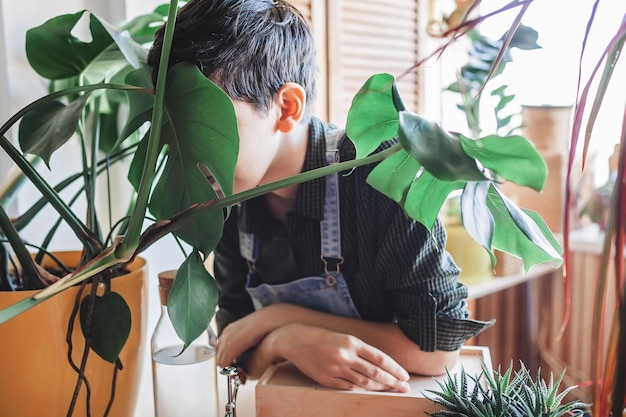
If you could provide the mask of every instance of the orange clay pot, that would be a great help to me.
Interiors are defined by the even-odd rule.
[[[70,367],[67,356],[66,332],[78,287],[72,287],[0,325],[0,415],[9,417],[66,416],[69,408],[78,374]],[[147,267],[144,259],[138,258],[130,265],[131,273],[112,279],[112,289],[122,295],[130,307],[132,320],[131,333],[120,355],[123,368],[118,374],[114,401],[109,416],[131,417],[134,413],[139,386],[142,364],[142,359],[147,339]],[[91,389],[91,416],[102,416],[106,409],[111,391],[114,365],[102,359],[90,350],[87,364],[86,373]],[[84,343],[78,317],[73,328],[73,360],[80,366]],[[20,291],[16,292],[0,292],[0,308],[4,308],[36,293],[36,291]],[[73,416],[78,417],[86,416],[86,391],[83,383]],[[61,252],[54,254],[67,265],[76,265],[80,252]],[[90,286],[83,291],[83,296],[88,295]]]

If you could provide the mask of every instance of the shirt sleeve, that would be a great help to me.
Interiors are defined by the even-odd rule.
[[[236,207],[233,207],[229,218],[224,225],[223,235],[214,252],[214,273],[218,289],[218,309],[216,313],[216,322],[219,335],[228,324],[253,312],[254,308],[252,301],[245,288],[248,271],[247,261],[240,255]]]
[[[400,209],[391,219],[381,247],[380,260],[391,273],[386,278],[386,284],[390,289],[396,309],[395,316],[398,324],[404,333],[425,351],[451,351],[458,350],[464,342],[492,325],[494,320],[487,322],[470,319],[466,301],[468,294],[467,287],[458,280],[459,270],[450,255],[445,251],[446,233],[441,223],[437,219],[430,233],[426,227],[411,219]],[[393,258],[393,262],[384,261]]]

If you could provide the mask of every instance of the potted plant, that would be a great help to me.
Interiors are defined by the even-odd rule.
[[[600,270],[597,277],[589,277],[595,280],[596,300],[592,313],[593,325],[587,330],[594,341],[591,361],[593,370],[591,375],[592,401],[591,414],[595,416],[621,416],[626,408],[626,381],[623,377],[626,373],[626,283],[624,279],[624,258],[623,254],[626,229],[624,218],[624,207],[626,203],[626,194],[623,186],[626,173],[626,151],[624,145],[626,138],[626,122],[622,122],[615,185],[612,190],[609,206],[606,214],[607,222]],[[595,1],[590,7],[580,54],[579,82],[576,86],[576,99],[574,108],[565,186],[565,199],[563,229],[564,258],[565,267],[563,271],[566,296],[563,328],[569,324],[569,312],[572,307],[570,298],[571,284],[567,277],[572,265],[569,248],[570,220],[570,204],[572,193],[570,180],[578,163],[576,159],[579,146],[583,151],[583,167],[596,121],[606,93],[612,86],[616,66],[626,41],[626,14],[622,18],[621,23],[613,30],[604,27],[599,30],[610,35],[597,60],[592,62],[590,76],[583,78],[582,66],[589,64],[587,54],[587,42],[593,30],[597,30],[596,13],[602,1]],[[517,27],[525,14],[533,4],[533,0],[527,2],[511,2],[487,15],[465,20],[457,27],[450,29],[448,34],[456,37],[459,33],[463,34],[475,27],[490,16],[517,9],[512,21],[511,29]],[[614,267],[616,280],[615,293],[615,310],[607,310],[606,293],[612,263]],[[610,324],[609,342],[605,347],[603,330],[605,322]],[[500,59],[505,53],[504,47],[489,72],[495,72]],[[626,121],[626,109],[615,114]],[[511,40],[507,36],[504,45]]]
[[[2,148],[15,159],[15,166],[0,190],[2,205],[0,212],[0,254],[3,260],[0,270],[0,305],[3,309],[31,297],[81,264],[85,264],[112,243],[113,233],[123,233],[123,224],[106,225],[108,216],[97,210],[97,200],[108,200],[110,205],[127,205],[132,201],[125,196],[113,195],[97,180],[128,159],[136,147],[137,138],[131,138],[123,144],[117,144],[118,130],[113,122],[125,106],[123,97],[112,90],[81,94],[83,86],[105,80],[105,72],[111,75],[110,85],[147,52],[140,45],[150,40],[154,32],[150,25],[163,23],[167,7],[162,7],[114,29],[87,12],[58,16],[27,33],[26,52],[33,69],[50,81],[51,95],[19,112],[2,126]],[[137,259],[101,273],[95,278],[72,288],[0,327],[0,355],[8,360],[0,381],[0,386],[4,394],[3,411],[13,415],[59,415],[67,413],[128,415],[134,410],[147,338],[148,277],[144,259]],[[51,155],[61,146],[73,141],[80,143],[80,169],[76,172],[60,167],[54,171],[68,176],[58,184],[49,184],[37,170],[51,168]],[[43,195],[27,210],[10,219],[7,214],[12,199],[27,181]],[[76,234],[74,251],[50,252],[48,246],[66,225]],[[83,43],[69,34],[83,16],[90,18],[91,31],[96,34],[93,44]],[[40,232],[36,242],[24,242],[21,234],[36,218],[47,217],[50,227]],[[28,158],[18,156],[4,134],[22,115],[18,143]],[[114,40],[124,30],[135,39],[113,48]],[[39,401],[24,402],[21,394],[27,389],[39,392]],[[57,380],[53,385],[49,378],[53,375]]]
[[[493,263],[496,248],[524,259],[525,270],[538,263],[561,260],[561,247],[538,214],[520,209],[496,188],[494,178],[503,178],[540,191],[545,180],[545,162],[526,138],[491,135],[479,139],[453,134],[405,108],[391,74],[378,74],[369,79],[356,95],[346,123],[347,132],[357,149],[357,159],[304,173],[233,195],[233,177],[238,148],[237,124],[231,100],[193,66],[182,62],[168,70],[168,52],[176,19],[177,1],[118,29],[89,14],[91,43],[80,42],[71,31],[82,13],[55,17],[29,33],[32,48],[31,66],[51,81],[52,92],[22,109],[2,126],[1,146],[21,172],[43,195],[41,204],[50,204],[81,241],[81,261],[62,276],[50,276],[53,283],[24,299],[0,310],[0,326],[90,279],[92,283],[107,282],[107,276],[129,265],[142,251],[161,238],[172,234],[192,247],[181,266],[168,300],[168,311],[181,339],[187,344],[196,338],[207,326],[215,310],[217,297],[215,283],[203,264],[221,237],[224,215],[232,205],[280,188],[377,161],[378,165],[369,178],[370,185],[402,205],[407,214],[431,228],[449,192],[462,189],[461,205],[466,229],[488,251]],[[127,215],[118,220],[106,239],[100,239],[92,209],[84,221],[71,208],[71,199],[58,195],[65,182],[54,187],[43,179],[25,154],[39,155],[45,162],[77,131],[80,138],[96,140],[85,147],[85,169],[77,177],[86,177],[85,192],[94,198],[94,178],[107,163],[130,153],[134,157],[126,172],[136,191]],[[81,321],[93,350],[115,360],[124,346],[124,334],[106,332],[112,317],[126,324],[132,320],[123,297],[93,294],[84,305]],[[35,277],[35,283],[44,274],[19,235],[19,222],[10,218],[4,202],[0,211],[4,251],[23,269],[22,276]],[[152,34],[146,22],[163,21],[165,15],[168,22],[159,72],[154,86],[145,59],[146,46]],[[97,139],[107,137],[109,157],[102,162],[86,150],[102,148]],[[20,150],[14,147],[4,134],[20,121]],[[397,136],[399,143],[380,153],[370,154],[384,141]],[[124,117],[121,129],[112,124],[110,110],[120,110],[113,119]],[[1,280],[8,285],[15,281],[8,273]],[[206,180],[209,172],[216,182]]]
[[[507,92],[508,86],[499,82],[498,76],[503,73],[508,63],[512,62],[511,50],[515,48],[523,50],[529,50],[541,48],[537,43],[538,33],[533,29],[522,24],[513,31],[512,37],[506,32],[498,39],[492,39],[484,35],[475,27],[468,31],[466,36],[470,43],[468,51],[468,61],[459,69],[456,80],[443,90],[458,95],[459,101],[456,106],[464,116],[468,131],[471,137],[480,137],[485,129],[482,119],[491,112],[495,124],[494,131],[499,135],[505,137],[517,134],[521,125],[517,121],[518,114],[511,109],[515,96]],[[460,279],[469,284],[482,283],[494,277],[494,272],[490,260],[485,259],[486,253],[463,228],[462,215],[459,196],[453,196],[447,203],[443,219],[448,235],[447,248],[461,269]],[[521,271],[521,262],[516,258],[496,250],[497,263],[495,273],[499,275]],[[484,93],[489,94],[494,102],[493,107],[487,105],[482,99]],[[509,193],[501,185],[501,190],[510,197]]]
[[[535,377],[520,361],[520,369],[514,372],[512,363],[503,373],[501,369],[495,370],[483,363],[481,374],[477,376],[468,375],[463,368],[459,374],[452,375],[448,373],[443,381],[437,381],[440,390],[427,390],[426,396],[436,403],[444,407],[441,411],[428,414],[434,417],[450,417],[454,416],[479,417],[495,416],[528,417],[557,417],[582,415],[588,410],[589,405],[576,400],[572,400],[564,403],[566,396],[577,387],[575,385],[558,392],[563,378],[563,373],[554,381],[552,373],[548,383],[541,376],[539,371]]]

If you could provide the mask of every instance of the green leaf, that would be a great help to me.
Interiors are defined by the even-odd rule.
[[[23,152],[36,155],[42,158],[50,169],[49,161],[52,154],[70,139],[76,130],[83,110],[90,94],[83,94],[67,106],[59,101],[52,101],[46,102],[34,108],[25,115],[20,123],[18,134],[20,146]]]
[[[147,55],[147,51],[134,41],[127,32],[117,30],[114,26],[90,13],[84,10],[76,13],[57,16],[36,27],[29,30],[26,35],[26,53],[30,64],[37,73],[46,78],[54,80],[72,77],[87,73],[87,82],[95,82],[106,78],[106,74],[111,74],[129,64],[137,68],[141,62],[145,62]],[[89,43],[74,36],[73,32],[79,22],[87,12],[89,19]]]
[[[490,256],[493,265],[496,265],[496,259],[494,254],[491,249],[495,225],[493,216],[489,210],[487,203],[487,195],[492,182],[486,181],[479,182],[468,182],[465,186],[461,195],[461,213],[463,225],[470,236],[487,250]]]
[[[540,216],[532,211],[520,209],[495,187],[491,185],[487,199],[487,203],[496,223],[492,243],[493,247],[523,259],[526,273],[532,266],[550,261],[556,261],[558,267],[562,262],[562,248]]]
[[[121,295],[112,291],[108,291],[102,296],[96,296],[93,312],[91,319],[91,331],[89,332],[88,326],[89,296],[85,297],[81,303],[80,312],[80,319],[82,332],[86,338],[89,333],[91,334],[91,349],[107,362],[115,363],[130,333],[131,327],[131,311],[127,304]]]
[[[127,120],[120,133],[119,141],[121,141],[125,139],[147,122],[151,121],[152,110],[154,106],[154,96],[149,94],[129,91],[127,93],[129,108],[129,112]],[[151,77],[152,69],[147,65],[142,65],[140,68],[130,72],[125,78],[125,82],[132,85],[149,88],[154,88]]]
[[[427,171],[422,170],[417,178],[412,182],[408,192],[404,208],[408,215],[421,223],[431,230],[434,223],[441,210],[441,208],[446,199],[452,191],[463,188],[465,183],[462,181],[442,181],[436,178]]]
[[[127,177],[130,183],[134,188],[135,191],[138,191],[142,176],[143,172],[143,167],[147,156],[147,152],[149,132],[146,133],[141,140],[140,140],[136,149],[128,171]]]
[[[216,198],[217,194],[199,167],[206,167],[226,196],[233,193],[234,173],[239,145],[238,129],[233,105],[229,97],[218,87],[204,76],[193,64],[181,63],[173,67],[170,71],[165,96],[165,112],[167,116],[161,137],[162,143],[169,145],[169,153],[163,173],[159,178],[151,197],[150,210],[159,219],[166,219],[196,203],[208,201]],[[222,210],[213,210],[202,214],[188,221],[187,225],[177,230],[176,234],[192,246],[197,248],[207,255],[212,251],[221,236],[224,217]],[[195,221],[202,222],[202,227]]]
[[[208,273],[198,252],[194,250],[178,270],[167,301],[169,317],[178,335],[186,347],[202,333],[208,326],[217,306],[217,286],[213,277]]]
[[[511,123],[513,116],[514,115],[509,115],[504,117],[500,117],[499,114],[496,119],[497,127],[498,130],[507,126]]]
[[[519,25],[514,34],[509,45],[509,48],[518,48],[524,50],[528,50],[539,49],[542,47],[537,44],[538,36],[538,32],[534,29],[528,26],[522,24]]]
[[[460,139],[462,148],[468,156],[479,160],[482,165],[493,171],[501,177],[516,184],[529,187],[539,192],[544,188],[548,173],[547,165],[532,143],[521,136],[512,136],[504,137],[492,135],[476,140],[470,139],[461,135]]]
[[[108,22],[99,18],[91,13],[90,20],[99,22],[102,27],[107,31],[124,57],[127,62],[135,68],[139,67],[141,63],[146,63],[148,52],[130,36],[129,32],[125,30],[120,30],[116,27]]]
[[[401,150],[378,164],[372,171],[367,178],[367,182],[377,190],[403,206],[409,188],[412,182],[420,168],[420,164],[404,150]]]
[[[400,111],[400,120],[399,138],[403,146],[427,171],[440,180],[449,181],[479,181],[487,179],[477,165],[475,160],[467,155],[461,145],[459,138],[442,129],[438,124],[427,120],[414,113],[406,111]]]
[[[434,223],[446,198],[452,191],[463,187],[464,182],[451,182],[438,180],[422,168],[417,161],[408,154],[404,149],[383,161],[374,168],[367,178],[367,182],[377,190],[400,204],[408,215],[431,230]]]
[[[367,156],[379,147],[381,143],[397,135],[398,131],[398,112],[394,104],[392,93],[394,82],[394,77],[384,73],[371,76],[355,96],[348,114],[346,124],[346,134],[354,144],[357,152],[356,158]]]
[[[146,41],[153,41],[155,33],[165,22],[169,5],[165,5],[164,14],[158,12],[162,9],[157,8],[154,12],[137,16],[120,26],[120,29],[127,30],[130,34],[137,42],[142,43]]]
[[[496,105],[496,109],[502,109],[505,107],[515,99],[515,95],[500,95],[500,99],[499,99],[497,104]],[[498,92],[497,94],[495,90],[490,94],[493,96],[498,96]],[[501,86],[502,89],[506,88],[506,86]],[[504,90],[501,91],[504,92]]]
[[[83,42],[72,34],[73,29],[87,11],[83,10],[77,13],[61,15],[53,18],[41,25],[26,31],[26,53],[29,63],[37,73],[48,79],[60,79],[67,78],[81,74],[87,66],[93,60],[112,43],[113,39],[98,19],[90,14],[90,32],[91,42]]]

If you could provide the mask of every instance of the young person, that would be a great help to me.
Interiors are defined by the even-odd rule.
[[[220,367],[236,363],[248,376],[256,378],[272,363],[288,360],[315,381],[333,388],[407,391],[409,374],[438,375],[453,366],[463,343],[492,323],[470,320],[466,306],[467,288],[457,281],[459,270],[445,250],[445,233],[440,223],[435,223],[431,233],[422,225],[407,217],[400,206],[369,186],[365,180],[373,165],[282,189],[233,207],[215,252],[214,271],[219,291],[217,359]],[[310,115],[315,95],[316,60],[310,27],[300,13],[285,0],[192,0],[178,11],[170,62],[191,61],[232,98],[238,121],[240,148],[235,174],[235,193],[338,161],[355,159],[355,148],[342,131]],[[163,29],[159,30],[148,62],[156,68],[161,50]]]

